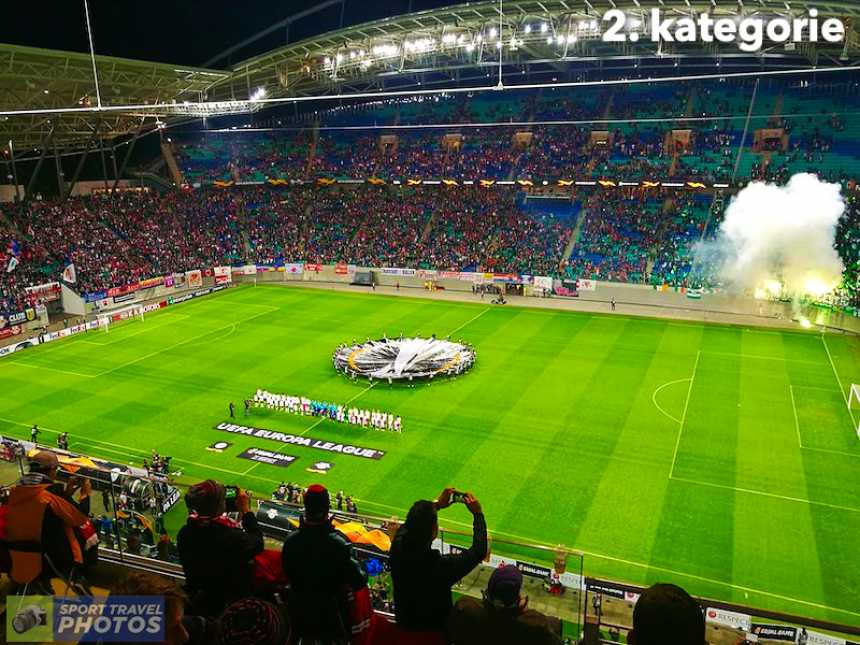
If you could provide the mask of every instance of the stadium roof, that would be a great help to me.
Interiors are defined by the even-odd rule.
[[[834,0],[615,0],[489,0],[396,16],[326,33],[278,48],[221,70],[95,56],[102,110],[98,110],[92,59],[84,54],[0,45],[0,112],[25,109],[31,114],[0,116],[0,142],[12,139],[18,148],[84,146],[97,126],[99,136],[109,138],[158,125],[161,120],[249,112],[290,99],[302,100],[367,93],[489,86],[502,78],[506,86],[619,78],[627,79],[836,68],[851,70],[860,60],[860,3]],[[840,17],[849,29],[845,44],[822,43],[789,46],[766,43],[760,52],[746,53],[733,43],[654,43],[643,37],[636,42],[606,43],[601,36],[608,24],[598,22],[608,9],[623,9],[630,20],[624,29],[628,33],[647,29],[651,7],[659,7],[665,16],[689,16],[703,11],[719,16],[800,17],[817,8],[820,22],[829,17]]]
[[[171,101],[201,101],[214,84],[229,77],[229,72],[102,56],[94,57],[98,76],[98,94],[93,73],[93,61],[88,54],[0,44],[0,111],[26,108],[33,111],[98,106],[99,95],[103,105],[143,105]],[[17,149],[25,149],[45,145],[63,147],[85,145],[97,127],[99,136],[109,138],[136,131],[145,115],[151,116],[150,127],[157,127],[155,116],[164,111],[128,110],[100,114],[88,113],[55,115],[38,113],[11,117],[0,116],[0,140],[4,144],[11,139]]]
[[[700,74],[704,68],[713,72],[717,61],[724,70],[807,69],[829,65],[848,67],[860,59],[860,41],[855,27],[860,26],[860,5],[855,2],[812,2],[789,0],[638,0],[489,0],[387,18],[328,33],[268,52],[235,65],[231,77],[213,88],[212,96],[220,99],[245,98],[262,86],[269,96],[311,96],[353,91],[379,91],[431,85],[482,83],[498,77],[500,51],[505,82],[521,83],[524,75],[533,82],[624,74],[646,75],[677,67],[676,74]],[[639,22],[635,29],[645,31],[651,7],[659,7],[665,16],[690,16],[704,11],[713,16],[801,17],[814,7],[819,11],[819,20],[835,16],[847,21],[850,31],[846,46],[823,43],[794,47],[765,47],[757,54],[743,53],[736,44],[706,43],[679,44],[655,43],[646,38],[620,44],[602,42],[601,35],[608,25],[598,20],[609,9],[620,9]]]

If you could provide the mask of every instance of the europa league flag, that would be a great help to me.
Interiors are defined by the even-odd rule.
[[[76,283],[76,270],[74,264],[70,263],[63,271],[62,276],[62,280],[67,283],[74,284]]]

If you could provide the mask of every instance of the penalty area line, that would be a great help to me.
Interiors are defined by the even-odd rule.
[[[636,561],[580,549],[569,547],[585,556],[615,562],[648,570],[653,570],[698,581],[769,597],[817,608],[854,616],[860,616],[860,612],[856,612],[783,595],[716,579]],[[554,548],[558,544],[547,544],[537,539],[520,536],[489,528],[489,533],[514,539],[523,542]],[[405,513],[404,508],[379,503],[364,499],[356,498],[358,502],[369,505]],[[454,524],[469,528],[473,525],[455,520],[445,520],[440,523]]]
[[[692,374],[690,380],[688,391],[682,415],[674,449],[670,470],[669,479],[672,479],[676,462],[678,452],[685,422],[689,403],[700,357],[701,355],[701,350],[697,350],[697,352]]]
[[[476,315],[453,330],[448,334],[449,337],[456,333],[482,316],[486,313],[492,309],[489,307],[480,312]]]
[[[664,388],[679,383],[685,382],[690,380],[690,377],[674,380],[663,384],[655,389],[652,395],[652,402],[657,409],[668,418],[676,423],[681,423],[681,420],[673,416],[664,410],[657,402],[657,394]]]
[[[690,484],[720,489],[761,496],[788,501],[829,508],[854,513],[860,513],[860,509],[846,506],[833,504],[801,498],[788,496],[757,490],[738,487],[672,476],[670,479]]]

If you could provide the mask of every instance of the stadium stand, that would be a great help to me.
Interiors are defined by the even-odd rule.
[[[821,88],[813,97],[806,88],[772,81],[759,90],[752,112],[752,127],[784,131],[786,144],[774,139],[757,143],[751,131],[738,158],[752,88],[746,83],[697,83],[674,89],[661,84],[583,90],[574,95],[558,90],[529,95],[396,101],[324,111],[313,129],[194,134],[173,145],[187,180],[198,188],[166,193],[144,192],[31,202],[23,212],[9,210],[0,221],[2,311],[17,311],[25,302],[23,287],[58,278],[64,267],[73,262],[79,275],[77,289],[88,292],[201,266],[302,261],[504,272],[688,286],[693,244],[715,232],[721,213],[711,214],[712,191],[670,191],[616,186],[618,181],[730,182],[737,164],[737,185],[755,178],[783,182],[793,173],[810,170],[843,185],[849,208],[841,224],[838,249],[846,263],[845,287],[857,301],[857,186],[848,171],[860,160],[860,121],[857,95],[842,85]],[[575,186],[559,192],[576,210],[576,218],[561,218],[535,205],[520,186],[392,186],[392,181],[411,178],[462,181],[526,180],[552,183],[571,179],[609,181],[612,187]],[[357,116],[373,125],[441,125],[445,127],[383,130],[326,130]],[[312,180],[324,178],[358,180],[357,185],[266,187],[266,180]],[[209,186],[215,181],[258,183],[222,191]],[[498,127],[463,127],[508,119],[523,124]],[[367,186],[369,177],[385,180],[387,187]]]
[[[328,636],[330,642],[389,645],[412,643],[483,643],[490,632],[498,643],[619,642],[623,633],[629,643],[664,643],[668,633],[685,645],[735,645],[748,635],[741,628],[702,616],[702,608],[717,606],[730,613],[749,609],[696,600],[674,585],[658,584],[646,589],[589,578],[577,578],[571,562],[561,577],[552,566],[528,561],[532,546],[493,539],[488,563],[486,526],[478,501],[470,497],[467,501],[474,514],[473,535],[441,528],[435,514],[450,503],[450,490],[442,491],[436,502],[418,501],[401,526],[396,518],[381,519],[330,508],[327,491],[320,485],[294,491],[301,504],[262,499],[253,500],[238,491],[241,524],[223,515],[225,486],[212,480],[188,487],[188,518],[178,540],[188,539],[189,526],[205,539],[190,558],[171,549],[172,557],[162,557],[170,540],[164,527],[166,514],[147,500],[164,482],[157,474],[112,480],[106,468],[119,466],[81,455],[42,450],[30,458],[7,437],[2,444],[13,460],[0,463],[0,574],[18,570],[8,551],[15,547],[9,516],[32,488],[60,498],[46,514],[81,508],[87,521],[73,532],[83,558],[68,558],[70,537],[61,521],[45,521],[38,540],[46,564],[39,580],[46,590],[71,584],[80,593],[164,596],[169,606],[168,643],[287,643],[302,634],[307,617],[327,608],[317,604],[328,594],[338,593],[344,632]],[[766,612],[769,630],[779,627],[796,636],[824,624],[791,616]],[[322,581],[332,581],[347,571],[356,578],[351,593],[315,586]],[[220,599],[213,605],[201,601],[198,575],[205,572],[210,594]],[[232,566],[247,572],[244,584],[220,575]],[[306,566],[324,546],[330,567]],[[166,513],[185,517],[181,502]],[[80,500],[70,497],[67,481],[73,469],[72,489]],[[512,548],[517,560],[494,554]],[[0,580],[0,590],[14,592],[7,581]],[[260,551],[260,531],[265,537],[266,551]],[[295,578],[303,576],[304,586],[294,587]],[[571,586],[571,580],[581,580],[582,589]],[[26,513],[40,510],[28,502]],[[153,526],[161,533],[156,545]],[[249,549],[256,554],[249,563]]]

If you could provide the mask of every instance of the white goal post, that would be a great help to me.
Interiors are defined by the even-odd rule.
[[[851,384],[849,391],[848,406],[849,414],[853,422],[857,423],[857,435],[860,439],[860,420],[854,420],[853,407],[860,408],[860,385],[856,384]]]
[[[105,333],[108,333],[111,325],[115,323],[135,318],[139,318],[140,322],[144,321],[144,309],[143,305],[137,304],[126,307],[97,314],[97,318],[98,326],[104,328]]]

